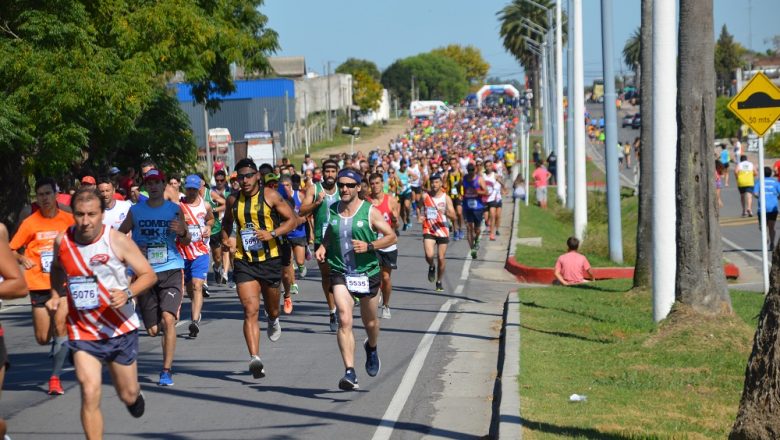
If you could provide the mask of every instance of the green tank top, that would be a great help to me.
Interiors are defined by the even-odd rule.
[[[323,232],[327,226],[330,215],[329,207],[335,202],[339,201],[339,194],[337,189],[332,196],[325,193],[324,197],[324,201],[316,210],[314,214],[314,243],[318,244],[322,243]],[[315,192],[314,199],[316,200],[320,193],[325,190],[319,182],[315,184]]]
[[[214,223],[211,229],[211,235],[215,235],[221,232],[221,219],[220,215],[216,211],[217,203],[213,199],[211,195],[211,190],[205,191],[205,201],[211,206],[213,213]],[[223,195],[223,196],[226,200],[229,194],[228,195],[227,189]],[[215,192],[219,190],[214,189]]]
[[[330,208],[330,219],[328,223],[330,237],[327,249],[327,262],[332,271],[343,274],[359,274],[371,277],[379,273],[380,269],[377,257],[375,252],[355,253],[352,243],[353,239],[371,243],[377,239],[377,233],[371,228],[370,217],[371,203],[362,201],[356,213],[351,217],[342,217],[338,212],[338,203],[333,204]]]

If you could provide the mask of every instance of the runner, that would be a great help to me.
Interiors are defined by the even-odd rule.
[[[463,189],[462,182],[463,176],[459,168],[458,159],[453,157],[450,161],[450,167],[447,173],[447,187],[448,193],[452,201],[456,214],[456,219],[453,223],[453,229],[452,234],[455,242],[464,238],[463,225],[463,214],[462,203]]]
[[[413,193],[410,183],[410,177],[405,159],[404,161],[402,158],[396,175],[400,183],[400,186],[398,190],[398,196],[400,207],[400,217],[403,222],[403,226],[402,230],[405,231],[411,227],[411,214]]]
[[[384,319],[391,319],[390,300],[392,289],[392,283],[391,276],[392,270],[397,269],[397,259],[398,255],[397,246],[395,243],[385,248],[377,249],[377,255],[381,269],[382,312],[380,316]],[[383,192],[383,184],[382,175],[375,173],[369,177],[370,187],[370,201],[375,208],[381,213],[385,221],[396,231],[398,227],[399,211],[399,206],[397,200],[393,197]],[[382,238],[381,231],[377,238]]]
[[[41,178],[35,184],[36,202],[39,208],[21,223],[10,243],[10,247],[15,253],[17,260],[24,268],[24,275],[30,294],[34,332],[37,343],[41,345],[47,344],[51,341],[52,372],[49,379],[48,390],[49,395],[63,395],[64,391],[61,385],[60,376],[63,366],[68,354],[67,339],[65,298],[61,299],[61,308],[55,313],[46,309],[46,303],[52,296],[50,273],[54,249],[54,238],[74,223],[72,214],[59,209],[56,200],[56,182],[49,178]],[[18,253],[24,247],[24,254]]]
[[[179,319],[179,315],[182,298],[184,261],[177,248],[177,243],[185,246],[190,243],[191,237],[184,220],[186,216],[181,207],[165,199],[166,180],[163,171],[152,168],[144,176],[144,185],[149,193],[148,199],[133,206],[118,230],[123,233],[132,232],[132,238],[153,268],[157,276],[157,281],[146,295],[139,297],[137,310],[143,321],[148,335],[154,337],[162,334],[163,365],[159,377],[158,386],[173,386],[172,366],[176,343],[175,322]]]
[[[294,266],[291,267],[294,273],[292,279],[294,280],[296,276],[302,278],[307,274],[305,265],[306,249],[308,244],[307,235],[307,222],[301,218],[301,223],[291,232],[287,236],[287,240],[291,248]],[[285,200],[289,201],[296,215],[298,215],[303,197],[299,190],[295,190],[293,182],[296,176],[283,176],[281,179],[280,192],[282,192]],[[296,283],[291,286],[291,293],[296,294],[300,292]],[[292,304],[289,311],[292,312]]]
[[[381,365],[377,349],[379,330],[379,323],[377,317],[378,293],[381,281],[379,264],[375,249],[387,247],[397,242],[395,233],[379,211],[356,196],[362,178],[355,170],[343,169],[338,174],[339,203],[331,205],[329,222],[323,240],[323,245],[316,252],[317,261],[326,262],[333,269],[330,275],[333,294],[338,308],[340,325],[337,335],[338,343],[345,369],[345,375],[339,382],[339,388],[343,390],[359,389],[354,366],[355,341],[352,329],[354,297],[360,298],[361,317],[368,336],[363,345],[366,352],[366,371],[369,376],[374,377],[379,373]],[[383,233],[383,237],[378,239],[377,232]]]
[[[190,338],[196,338],[200,330],[201,315],[204,293],[204,283],[208,277],[209,259],[209,247],[206,242],[210,236],[214,220],[214,216],[210,205],[206,203],[199,193],[204,181],[197,175],[188,175],[185,180],[185,196],[179,205],[184,213],[184,219],[191,239],[186,245],[177,239],[177,249],[184,258],[184,277],[187,294],[191,301],[191,322],[188,328]]]
[[[293,310],[293,306],[292,295],[298,294],[298,286],[295,281],[295,271],[292,262],[292,246],[288,239],[289,234],[281,236],[281,252],[282,274],[281,284],[283,292],[283,311],[287,314],[291,314]],[[268,164],[264,164],[259,169],[260,174],[263,178],[265,187],[277,191],[284,201],[289,205],[291,209],[294,209],[294,204],[288,197],[286,192],[279,184],[280,176],[268,171],[272,170]],[[296,215],[296,228],[301,224]],[[289,179],[289,175],[286,174],[282,177]],[[264,169],[267,165],[269,167]]]
[[[215,186],[206,190],[204,197],[205,201],[211,206],[214,218],[214,223],[211,229],[209,243],[211,250],[213,265],[214,278],[217,283],[226,284],[228,280],[228,273],[223,264],[221,225],[221,221],[225,211],[225,201],[230,193],[227,183],[227,176],[225,170],[220,170],[214,173]]]
[[[481,231],[481,225],[485,206],[481,200],[487,193],[486,185],[482,177],[476,173],[476,166],[470,163],[467,167],[467,174],[463,177],[464,197],[464,218],[467,228],[467,240],[471,251],[471,255],[474,260],[477,256],[477,252],[479,247],[479,239]]]
[[[502,198],[503,178],[496,173],[493,162],[489,160],[485,162],[485,172],[483,176],[488,192],[486,202],[488,210],[489,228],[489,237],[490,241],[495,241],[496,235],[500,235],[498,229],[500,226],[500,218],[502,207]]]
[[[4,224],[0,223],[0,300],[5,300],[25,297],[28,293],[28,288],[16,258],[10,248],[8,232]],[[0,324],[0,391],[1,391],[6,371],[10,365],[8,354],[4,340],[4,330]],[[4,419],[0,418],[0,438],[5,438],[7,427]]]
[[[301,216],[314,215],[314,247],[315,253],[322,243],[323,233],[328,224],[331,204],[338,201],[339,194],[336,188],[336,179],[339,169],[337,162],[331,159],[323,161],[322,172],[322,181],[308,188],[299,211]],[[321,276],[322,289],[328,305],[330,330],[335,332],[338,328],[336,313],[336,306],[332,294],[329,274],[330,270],[329,266],[323,261],[317,260]]]
[[[265,370],[259,354],[259,328],[258,323],[261,293],[268,319],[267,335],[273,343],[280,338],[282,329],[279,320],[279,287],[282,272],[281,251],[282,237],[296,226],[295,216],[289,206],[281,197],[277,191],[260,186],[260,177],[256,164],[249,158],[240,160],[236,165],[237,178],[241,188],[240,193],[229,195],[223,225],[223,243],[227,243],[235,222],[240,236],[237,240],[234,275],[237,286],[237,292],[244,310],[244,335],[250,356],[249,369],[254,378],[265,377]]]
[[[71,204],[76,224],[56,238],[54,261],[52,267],[52,284],[56,287],[46,306],[54,312],[66,311],[69,342],[77,378],[82,390],[81,420],[86,438],[98,439],[103,437],[103,417],[100,409],[103,361],[107,364],[118,396],[133,417],[142,417],[145,409],[145,400],[138,383],[137,363],[139,322],[132,299],[153,286],[157,277],[137,247],[129,237],[103,224],[103,215],[105,204],[93,189],[81,189],[73,196]],[[126,275],[128,266],[136,276],[132,284]],[[67,307],[60,301],[66,300]]]
[[[456,216],[454,207],[451,199],[443,189],[441,175],[437,173],[430,176],[431,192],[424,192],[423,199],[424,212],[423,217],[423,240],[425,259],[429,266],[428,273],[428,282],[435,282],[436,291],[443,291],[443,280],[446,262],[446,252],[449,240],[449,231],[446,218],[454,222]],[[434,248],[436,246],[438,266],[438,271],[434,261]]]
[[[103,219],[104,224],[114,229],[118,229],[127,215],[133,202],[122,200],[117,200],[115,196],[116,190],[114,183],[108,176],[103,176],[98,179],[97,189],[105,204],[105,209]]]

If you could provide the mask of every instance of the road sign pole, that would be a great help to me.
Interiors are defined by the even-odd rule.
[[[766,207],[765,188],[764,161],[764,143],[763,136],[759,136],[759,169],[760,191],[759,195],[760,205],[760,223],[762,246],[761,245],[762,255],[762,266],[763,276],[764,294],[767,295],[769,288],[769,267],[767,243]]]

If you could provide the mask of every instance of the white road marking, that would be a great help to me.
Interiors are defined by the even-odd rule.
[[[29,305],[11,305],[7,306],[4,306],[1,310],[0,308],[0,313],[2,313],[14,310],[21,307],[28,307]]]
[[[459,295],[463,292],[464,286],[463,284],[460,284],[455,288],[454,293],[455,295]]]
[[[437,315],[426,332],[418,346],[393,397],[372,438],[374,440],[386,440],[391,437],[394,427],[413,389],[428,353],[448,311],[458,300],[452,299],[448,299],[441,307]]]
[[[763,262],[762,258],[755,254],[745,250],[737,244],[722,236],[722,241],[727,245],[734,249],[734,250],[759,262]]]
[[[463,266],[460,278],[461,280],[465,280],[468,279],[471,262],[473,261],[470,255],[471,254],[469,254]]]

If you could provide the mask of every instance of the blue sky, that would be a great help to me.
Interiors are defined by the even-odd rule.
[[[477,46],[491,67],[488,75],[522,80],[522,68],[503,48],[498,33],[497,12],[508,4],[510,0],[335,0],[331,1],[311,0],[266,0],[261,11],[269,17],[269,26],[280,34],[281,50],[276,54],[282,56],[304,55],[309,70],[322,72],[324,63],[331,60],[333,68],[349,57],[372,60],[382,69],[399,59],[453,43]],[[714,0],[714,27],[717,36],[724,22],[737,41],[747,47],[749,38],[748,29],[752,27],[752,49],[764,51],[769,47],[768,38],[780,32],[776,22],[780,8],[780,0]],[[583,0],[584,46],[584,70],[587,83],[601,74],[600,0]],[[615,67],[618,73],[622,65],[619,56],[625,41],[640,23],[640,0],[614,0],[614,27]],[[752,13],[748,14],[747,4],[752,5]],[[752,26],[749,26],[748,15],[752,16]]]

